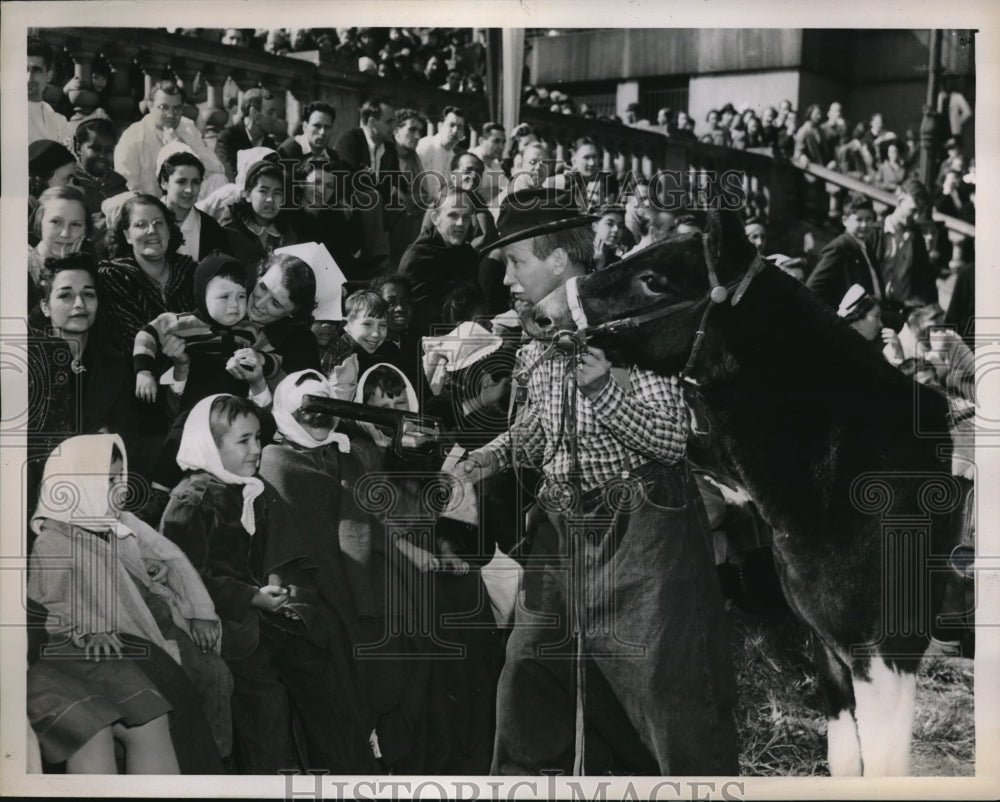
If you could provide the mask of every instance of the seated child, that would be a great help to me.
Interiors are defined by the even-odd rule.
[[[431,394],[421,367],[421,339],[416,334],[413,327],[413,306],[410,299],[412,291],[410,281],[399,274],[392,274],[373,281],[372,290],[380,295],[388,305],[387,331],[386,342],[400,348],[401,360],[398,365],[418,392],[418,398],[426,400]]]
[[[853,284],[844,295],[837,310],[837,315],[871,344],[872,349],[881,352],[890,363],[898,367],[903,361],[902,349],[898,336],[894,330],[883,325],[880,304],[874,297],[866,293],[861,285]]]
[[[346,320],[341,335],[330,343],[321,355],[321,370],[330,380],[339,399],[353,399],[358,377],[379,362],[387,362],[401,368],[402,354],[398,347],[391,343],[386,342],[388,306],[381,296],[374,292],[363,290],[351,294],[344,303]]]
[[[124,500],[127,475],[124,445],[118,435],[88,435],[67,439],[46,464],[39,502],[30,522],[36,537],[32,550],[27,595],[45,607],[49,642],[29,677],[29,714],[47,758],[55,763],[67,759],[69,772],[116,771],[112,738],[125,742],[128,773],[178,773],[179,768],[165,714],[173,707],[139,667],[154,668],[142,649],[143,663],[123,658],[123,650],[139,639],[165,651],[195,681],[219,748],[228,750],[231,678],[216,654],[220,626],[211,601],[194,568],[178,548],[129,513],[115,510],[116,498]],[[194,727],[181,733],[186,741],[199,743],[199,749],[214,751],[208,726],[199,713]],[[66,505],[67,491],[75,503]]]
[[[415,393],[410,382],[402,372],[394,366],[384,363],[378,363],[365,371],[359,386],[359,391],[362,403],[379,408],[392,409],[408,412],[417,412],[419,408]]]
[[[281,361],[257,324],[246,319],[247,289],[254,277],[253,273],[232,257],[215,251],[202,259],[195,271],[194,284],[198,307],[193,313],[162,313],[137,333],[133,351],[133,360],[136,377],[136,397],[150,403],[156,399],[157,383],[154,373],[161,351],[170,356],[174,363],[171,391],[179,398],[179,412],[185,411],[206,395],[222,392],[241,393],[246,392],[246,383],[235,377],[226,369],[231,360],[236,359],[246,368],[261,360],[264,376],[270,378],[277,374]],[[183,341],[183,349],[167,352],[166,339],[170,335]],[[266,389],[262,381],[250,389],[256,396]]]
[[[396,367],[386,364],[377,364],[366,371],[359,381],[355,401],[378,408],[417,412],[419,408],[414,389],[404,374]],[[432,570],[447,570],[457,574],[466,574],[469,569],[469,564],[456,556],[450,542],[438,534],[436,547],[440,557],[409,539],[401,537],[395,539],[394,544],[398,551],[423,573]],[[388,427],[370,423],[361,423],[362,427],[383,452],[391,446],[393,434]]]
[[[435,399],[435,404],[426,412],[451,424],[454,430],[462,433],[462,442],[468,447],[480,447],[509,428],[509,402],[515,354],[512,349],[502,345],[491,353],[456,362],[446,374],[445,391]]]
[[[366,742],[354,743],[348,734],[353,728],[336,726],[352,702],[342,699],[344,682],[325,652],[312,641],[293,604],[295,588],[282,582],[283,567],[269,565],[271,550],[280,539],[269,542],[264,481],[256,474],[261,454],[260,423],[255,406],[248,399],[222,394],[203,398],[192,408],[184,427],[176,462],[188,473],[171,494],[161,522],[161,531],[187,554],[199,572],[222,620],[222,654],[233,674],[234,757],[239,773],[273,774],[286,767],[293,750],[289,693],[297,708],[303,728],[309,769],[324,769],[332,773],[364,773],[372,756]]]

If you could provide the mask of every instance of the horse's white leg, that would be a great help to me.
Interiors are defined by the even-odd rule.
[[[856,705],[856,716],[861,747],[864,776],[904,776],[909,774],[911,737],[915,712],[916,676],[911,672],[900,672],[890,668],[881,658],[875,657],[870,664],[870,681],[861,680],[855,676],[853,683]]]
[[[856,721],[850,711],[845,709],[840,712],[837,718],[828,719],[827,739],[828,743],[828,763],[831,776],[861,776],[862,772],[861,746]]]
[[[815,664],[824,698],[827,717],[827,758],[831,776],[862,776],[862,761],[861,748],[856,721],[852,711],[855,705],[851,672],[845,662],[832,650],[828,647],[823,639],[817,635],[813,639]]]

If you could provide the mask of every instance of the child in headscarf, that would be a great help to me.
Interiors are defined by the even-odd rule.
[[[356,424],[351,430],[350,442],[335,430],[335,419],[303,410],[305,395],[338,397],[331,383],[317,371],[304,371],[288,375],[274,390],[273,414],[279,431],[276,443],[265,448],[260,472],[283,502],[274,506],[272,524],[282,530],[283,536],[303,541],[323,580],[319,587],[326,602],[348,628],[347,659],[360,675],[365,707],[358,714],[365,736],[375,728],[383,767],[397,773],[422,773],[426,768],[424,760],[429,645],[421,641],[415,617],[426,612],[404,578],[413,571],[401,571],[401,556],[389,546],[393,516],[406,515],[414,495],[411,489],[386,473],[381,452]]]
[[[419,407],[414,388],[403,372],[397,367],[381,362],[369,368],[359,379],[355,401],[378,408],[418,413]],[[420,545],[408,536],[401,535],[393,539],[396,549],[420,571],[447,570],[460,575],[468,572],[470,565],[456,555],[448,538],[437,532],[436,544],[425,543]],[[375,423],[361,422],[361,426],[384,455],[393,443],[393,432]]]
[[[250,167],[263,160],[268,160],[278,163],[279,158],[278,154],[274,149],[266,147],[256,147],[237,151],[237,170],[235,183],[226,184],[203,196],[201,200],[196,204],[196,208],[220,221],[227,217],[229,207],[240,199],[246,184],[246,180]]]
[[[265,502],[266,485],[256,473],[261,454],[260,425],[255,406],[245,398],[216,394],[198,401],[187,418],[177,456],[178,465],[188,474],[172,492],[161,523],[161,531],[184,550],[199,571],[222,620],[222,655],[234,675],[233,713],[236,768],[243,774],[273,774],[286,767],[292,754],[290,694],[302,721],[309,769],[323,769],[336,774],[368,772],[371,755],[364,740],[360,746],[349,737],[353,730],[342,722],[352,703],[344,699],[347,677],[313,638],[296,603],[297,589],[273,555],[280,552],[285,533],[277,529],[269,539],[267,523],[271,502]]]
[[[123,660],[123,635],[135,636],[167,652],[176,662],[181,663],[181,639],[194,640],[206,651],[214,646],[213,633],[217,625],[212,604],[194,569],[177,548],[129,513],[116,510],[126,493],[127,470],[124,444],[117,435],[89,435],[67,439],[48,460],[31,526],[36,538],[31,552],[28,597],[46,607],[49,643],[29,674],[29,715],[47,758],[54,763],[68,759],[68,771],[116,771],[112,737],[125,742],[128,773],[179,773],[166,716],[173,707],[133,660]],[[146,601],[157,603],[157,612],[152,611]]]
[[[417,514],[431,512],[434,521],[430,526],[396,525],[388,524],[389,539],[411,568],[400,572],[417,601],[416,615],[421,626],[427,626],[436,642],[461,643],[466,656],[460,664],[449,658],[431,661],[431,689],[428,700],[429,740],[435,746],[424,771],[457,772],[484,771],[491,750],[494,697],[503,642],[492,632],[493,616],[483,605],[483,576],[455,551],[472,538],[475,528],[449,517],[451,506],[439,515],[428,509],[428,494],[434,488],[433,468],[441,469],[437,460],[420,472],[393,459],[391,433],[370,422],[361,425],[382,453],[384,471],[393,476],[398,495],[393,514],[406,521],[406,505],[418,499]],[[377,364],[360,376],[355,401],[379,408],[415,413],[419,411],[415,390],[401,370],[388,364]],[[419,604],[433,587],[433,604],[428,617]],[[451,616],[470,624],[467,630],[461,624],[441,625]],[[404,435],[402,446],[408,446]],[[475,492],[469,487],[462,492]]]

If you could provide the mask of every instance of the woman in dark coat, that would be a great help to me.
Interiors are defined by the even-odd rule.
[[[102,264],[99,269],[107,314],[103,316],[110,344],[118,353],[131,357],[135,336],[140,329],[163,312],[189,312],[195,308],[193,281],[195,263],[190,257],[177,253],[183,238],[171,212],[160,200],[148,195],[138,193],[123,204],[119,217],[111,233],[111,260]]]
[[[140,474],[148,473],[151,456],[157,446],[157,438],[143,435],[140,411],[132,394],[131,361],[109,346],[98,322],[99,302],[105,301],[92,256],[78,252],[65,258],[47,260],[40,275],[40,304],[29,316],[31,335],[28,348],[29,364],[29,458],[28,503],[32,509],[42,462],[61,441],[73,435],[106,432],[120,434],[124,440],[133,471]],[[108,314],[102,306],[101,316]]]

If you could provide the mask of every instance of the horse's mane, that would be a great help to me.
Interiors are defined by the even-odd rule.
[[[738,358],[751,359],[759,369],[770,371],[793,370],[798,384],[837,389],[840,396],[857,391],[872,399],[872,407],[880,406],[876,399],[890,397],[893,403],[904,402],[903,412],[908,412],[915,393],[927,393],[933,397],[941,397],[940,409],[945,409],[944,398],[929,388],[922,389],[910,378],[889,364],[875,348],[835,314],[810,290],[775,267],[767,266],[754,281],[740,305],[732,310],[732,323],[742,330],[751,329],[754,337],[730,337],[729,346]],[[750,354],[749,349],[756,349],[767,347],[767,354]]]

